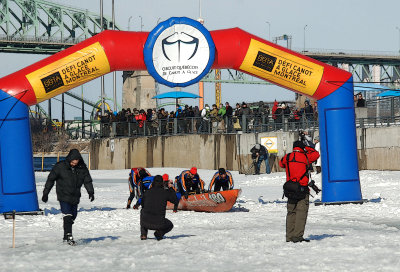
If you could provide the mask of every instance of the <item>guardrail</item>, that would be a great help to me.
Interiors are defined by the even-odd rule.
[[[234,117],[188,118],[178,118],[139,122],[121,122],[101,123],[100,137],[135,137],[146,136],[167,135],[190,134],[215,134],[222,133],[226,134],[247,133],[255,133],[282,130],[286,131],[297,130],[314,130],[318,128],[318,122],[312,115],[308,118],[303,118],[295,119],[288,116],[281,119],[274,119],[269,116],[264,116],[244,115],[240,117],[232,116]]]
[[[58,37],[39,37],[28,35],[30,36],[15,36],[13,37],[2,34],[0,34],[0,42],[16,42],[21,43],[19,42],[33,43],[44,44],[42,43],[51,44],[72,45],[73,45],[82,41],[86,39],[87,38],[70,38],[62,39]]]

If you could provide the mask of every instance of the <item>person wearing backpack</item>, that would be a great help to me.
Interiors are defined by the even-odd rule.
[[[286,169],[286,181],[284,186],[284,194],[288,199],[287,206],[286,229],[286,242],[307,242],[311,241],[303,238],[309,207],[309,171],[311,164],[317,160],[320,155],[314,148],[304,145],[304,143],[300,141],[295,141],[293,144],[293,151],[282,158],[279,163],[279,166]]]

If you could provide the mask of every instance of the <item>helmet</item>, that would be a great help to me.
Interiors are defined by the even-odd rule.
[[[295,141],[293,144],[293,148],[298,147],[302,149],[306,148],[305,147],[304,143],[301,141]]]
[[[148,175],[145,169],[141,169],[139,172],[139,176],[142,178],[147,177],[145,176],[149,176]]]
[[[162,177],[163,181],[168,181],[169,179],[169,175],[168,174],[164,174]]]
[[[197,173],[197,168],[196,167],[192,167],[190,170],[190,172],[192,175],[196,175]]]

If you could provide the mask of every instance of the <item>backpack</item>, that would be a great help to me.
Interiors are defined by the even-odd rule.
[[[308,188],[309,187],[300,185],[300,183],[296,181],[289,180],[284,183],[283,188],[283,195],[289,199],[298,201],[306,198],[306,197],[309,192]],[[290,153],[286,155],[288,174],[290,177],[289,161],[289,157]],[[308,170],[306,168],[306,172],[301,176],[299,180],[303,179],[302,178],[308,174]],[[294,159],[294,157],[292,161],[293,163]]]
[[[306,186],[301,186],[299,182],[295,182],[290,180],[284,183],[283,188],[284,192],[284,196],[288,198],[289,199],[296,200],[300,200],[305,199],[308,193],[308,190]]]

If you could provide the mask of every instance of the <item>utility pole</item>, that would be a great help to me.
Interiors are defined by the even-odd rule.
[[[86,138],[85,137],[85,130],[84,123],[85,125],[84,114],[84,100],[83,89],[83,85],[81,85],[81,91],[82,107],[82,113],[81,111],[82,117],[81,125],[82,127],[82,139]]]
[[[396,28],[399,32],[399,55],[400,53],[400,28],[396,26]]]
[[[116,82],[116,73],[114,70],[113,75],[113,96],[114,104],[113,106],[114,112],[117,112],[117,99]],[[115,30],[115,15],[114,0],[112,0],[112,18],[113,30]]]
[[[215,85],[215,102],[218,108],[221,101],[221,82],[216,82]],[[221,70],[219,69],[215,69],[215,80],[221,80]]]
[[[143,30],[143,20],[142,16],[139,15],[141,24],[140,29],[141,33]]]
[[[130,16],[128,20],[128,31],[130,31],[130,22],[133,17],[134,16]]]
[[[303,52],[305,52],[306,44],[306,29],[308,25],[306,24],[304,27],[304,35],[303,40],[304,38],[304,43]]]
[[[104,80],[104,76],[102,76],[101,79],[101,111],[102,117],[105,113],[105,102],[104,104],[105,93],[104,86],[105,84]],[[101,19],[100,17],[101,31],[99,32],[102,32],[104,27],[103,22],[103,0],[100,0],[100,13]]]
[[[271,26],[270,22],[266,21],[266,22],[268,25],[269,32],[268,33],[268,39],[270,42],[271,30]]]

